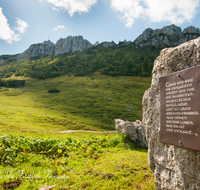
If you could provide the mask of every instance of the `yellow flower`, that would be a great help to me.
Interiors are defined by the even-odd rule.
[[[63,152],[62,151],[61,149],[58,149],[58,152],[59,154]]]

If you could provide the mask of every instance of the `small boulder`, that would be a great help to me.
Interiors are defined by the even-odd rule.
[[[124,121],[120,119],[115,119],[115,127],[117,131],[118,132],[127,135],[129,135],[133,141],[139,145],[144,147],[148,147],[148,146],[145,135],[145,127],[143,123],[141,121],[137,120],[134,122]]]

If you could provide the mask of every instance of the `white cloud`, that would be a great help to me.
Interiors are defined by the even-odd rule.
[[[17,20],[17,27],[12,30],[9,25],[8,22],[7,18],[4,16],[1,6],[0,8],[0,39],[4,40],[8,43],[12,43],[14,41],[19,41],[21,38],[21,34],[23,34],[26,30],[26,29],[29,25],[24,21],[18,18],[16,18]],[[18,34],[15,32],[16,30],[18,33]]]
[[[51,8],[55,11],[60,11],[60,9],[53,7]]]
[[[63,29],[66,27],[63,25],[59,25],[53,29],[56,31],[60,28]]]
[[[25,32],[27,28],[28,27],[29,27],[28,23],[18,18],[16,18],[17,20],[17,27],[14,29],[17,31],[21,34],[25,33]]]
[[[126,27],[131,27],[135,20],[140,18],[148,20],[151,22],[163,22],[168,21],[175,24],[181,24],[185,22],[191,22],[197,12],[197,8],[199,7],[200,1],[200,0],[167,0],[165,1],[157,0],[111,0],[111,5],[112,9],[121,13],[121,17],[122,19],[125,23]]]
[[[81,14],[82,13],[88,13],[91,8],[92,5],[96,4],[97,0],[45,0],[48,2],[54,5],[55,7],[60,8],[66,10],[68,10],[68,13],[70,14],[71,18],[75,12],[77,12]],[[40,0],[38,1],[43,1],[41,0]]]

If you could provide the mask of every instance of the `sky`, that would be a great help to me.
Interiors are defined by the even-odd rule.
[[[100,43],[106,41],[118,43],[125,40],[129,41],[133,41],[147,28],[155,29],[174,24],[181,27],[183,29],[189,26],[195,26],[196,28],[200,28],[200,0],[117,0],[0,0],[0,55],[7,54],[14,54],[21,53],[27,49],[32,44],[40,43],[47,40],[50,40],[54,43],[61,38],[65,38],[70,35],[73,36],[81,35],[82,36],[93,44],[97,41]]]

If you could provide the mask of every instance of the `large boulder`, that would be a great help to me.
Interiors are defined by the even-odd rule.
[[[115,119],[115,127],[117,131],[117,132],[130,136],[132,140],[136,143],[141,146],[146,147],[148,146],[147,143],[145,135],[145,127],[143,123],[141,121],[137,120],[134,122],[124,121],[120,119]]]
[[[151,87],[145,92],[142,103],[143,107],[143,123],[145,123],[145,127],[146,137],[148,144],[148,159],[151,170],[154,172],[155,178],[155,185],[156,189],[184,190],[196,190],[200,189],[200,151],[182,148],[172,145],[165,144],[160,142],[160,96],[159,81],[159,77],[167,75],[174,72],[180,71],[187,68],[195,66],[200,65],[200,37],[180,45],[174,48],[170,48],[162,50],[159,57],[155,60],[153,69],[152,74],[152,80]]]

